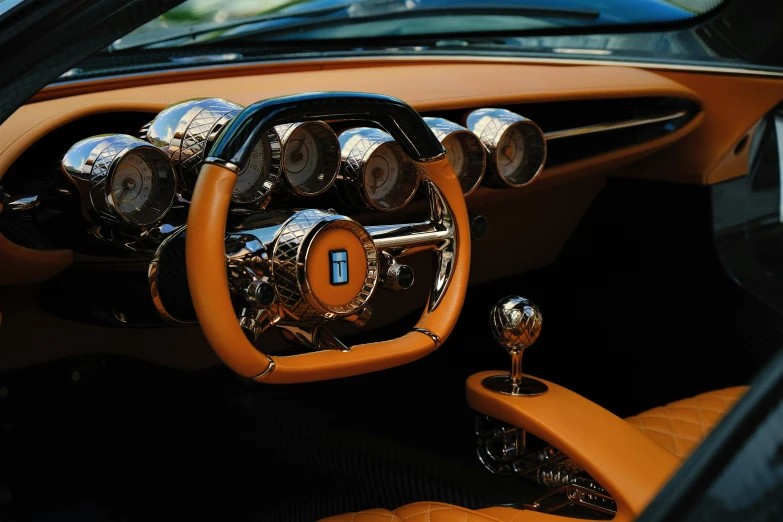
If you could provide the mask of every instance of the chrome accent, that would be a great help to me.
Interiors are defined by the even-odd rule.
[[[342,319],[360,328],[364,327],[372,316],[373,310],[370,305],[366,305],[364,308],[355,314],[348,316]]]
[[[509,375],[498,375],[487,377],[481,383],[486,389],[508,395],[521,396],[536,396],[547,392],[548,388],[543,382],[528,377],[524,377],[522,373],[522,360],[525,349],[534,344],[540,334],[542,323],[542,316],[536,305],[531,301],[518,296],[507,296],[499,301],[493,306],[490,316],[490,328],[494,338],[511,356],[512,364]]]
[[[280,138],[281,152],[280,171],[288,189],[295,194],[301,196],[315,196],[323,193],[331,187],[337,178],[341,166],[340,145],[337,136],[329,125],[321,121],[311,121],[286,124],[275,127],[275,131]],[[289,179],[285,163],[287,144],[293,133],[302,127],[317,127],[318,131],[310,131],[317,140],[316,132],[322,134],[321,145],[324,156],[321,160],[322,171],[313,175],[320,180],[317,190],[305,190],[306,185],[298,186]],[[331,150],[333,155],[329,156]]]
[[[406,290],[412,287],[415,277],[413,271],[408,265],[400,264],[387,252],[382,253],[380,267],[379,285],[386,290],[395,291]],[[407,270],[408,275],[404,274]]]
[[[303,345],[319,351],[326,351],[330,350],[335,351],[349,352],[351,350],[337,338],[327,329],[321,325],[305,324],[296,324],[278,323],[278,327],[283,335],[289,340],[297,342]]]
[[[194,321],[183,321],[174,317],[168,312],[163,303],[160,295],[159,284],[160,258],[163,251],[168,245],[185,231],[187,225],[183,225],[174,229],[160,244],[156,250],[148,266],[148,282],[152,301],[155,308],[161,318],[170,323],[176,325],[193,325],[198,323]]]
[[[13,200],[6,204],[3,209],[4,212],[24,212],[33,210],[39,207],[41,203],[40,199],[40,195],[34,195]]]
[[[609,122],[581,127],[543,133],[547,141],[577,136],[635,127],[656,123],[665,122],[677,119],[687,115],[688,111],[682,110],[674,113],[657,117],[631,119],[623,121]]]
[[[243,308],[239,314],[239,324],[248,339],[254,344],[260,336],[262,334],[271,327],[275,325],[280,317],[266,309],[258,310]]]
[[[61,161],[60,170],[78,188],[84,207],[95,221],[116,224],[126,224],[142,228],[160,221],[172,206],[176,193],[176,183],[173,167],[168,156],[164,152],[144,141],[129,135],[109,134],[95,136],[79,141],[70,148]],[[120,161],[130,152],[142,153],[149,160],[160,164],[150,166],[158,173],[157,183],[158,193],[153,195],[152,206],[138,213],[151,214],[147,219],[140,216],[131,220],[120,211],[114,199],[111,179]]]
[[[233,163],[223,160],[219,158],[211,157],[207,157],[203,163],[208,164],[216,165],[227,169],[232,171],[238,175],[241,170],[239,166]]]
[[[476,148],[480,153],[480,155],[469,155],[466,159],[468,172],[463,176],[457,173],[463,191],[463,195],[467,196],[475,190],[480,184],[484,176],[486,168],[486,150],[478,136],[466,128],[443,118],[424,117],[424,120],[441,143],[451,136],[457,136],[460,138],[475,142]],[[470,154],[466,147],[465,153]]]
[[[160,148],[170,156],[173,164],[178,168],[183,187],[191,195],[205,155],[223,125],[241,110],[242,106],[220,98],[203,98],[183,101],[170,106],[163,110],[148,124],[141,131],[145,140]]]
[[[316,210],[303,210],[295,214],[280,230],[272,251],[272,266],[273,282],[277,290],[280,304],[295,320],[304,321],[321,317],[328,319],[350,315],[362,308],[373,294],[376,286],[378,274],[378,253],[370,235],[359,223],[347,217]],[[307,257],[310,246],[318,233],[326,229],[335,227],[349,230],[361,241],[367,260],[367,272],[362,290],[350,303],[344,306],[333,306],[323,303],[311,290],[307,274]]]
[[[505,109],[485,108],[472,111],[466,118],[466,127],[478,136],[489,152],[492,175],[486,178],[490,185],[520,188],[532,182],[543,170],[546,160],[547,151],[546,142],[542,131],[533,121]],[[517,128],[525,134],[525,150],[522,163],[514,175],[518,176],[522,175],[522,179],[515,180],[501,174],[497,162],[499,152],[498,148],[502,139],[513,128]]]
[[[457,263],[458,247],[458,238],[456,234],[456,224],[450,208],[444,196],[433,182],[424,178],[422,185],[429,201],[429,217],[427,221],[417,223],[370,226],[366,229],[374,241],[377,248],[385,251],[396,258],[426,250],[435,250],[437,258],[436,262],[435,281],[430,296],[428,314],[436,309],[447,289]]]
[[[439,336],[428,330],[424,328],[417,327],[412,329],[412,331],[421,333],[428,336],[434,341],[436,350],[439,347],[441,343]]]
[[[342,169],[338,178],[343,181],[340,186],[350,203],[381,211],[389,212],[397,210],[408,204],[415,196],[420,180],[415,164],[402,150],[391,135],[381,130],[367,127],[359,127],[343,131],[338,137],[341,149]],[[409,176],[413,182],[401,203],[392,207],[383,207],[377,204],[367,193],[365,181],[366,167],[372,157],[381,147],[394,147],[397,154],[403,163],[403,171],[400,176]],[[438,159],[433,157],[431,161]]]
[[[266,356],[269,364],[267,368],[260,374],[251,378],[254,381],[258,382],[264,379],[276,369],[276,365],[275,360],[270,357]]]

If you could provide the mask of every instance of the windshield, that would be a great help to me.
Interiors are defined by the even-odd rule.
[[[257,41],[294,40],[328,40],[440,34],[463,35],[488,32],[521,34],[533,30],[556,30],[683,21],[706,13],[719,5],[721,0],[491,0],[316,0],[235,0],[228,2],[217,0],[189,0],[115,42],[112,49],[118,50],[136,47],[164,47],[190,45],[254,36]]]

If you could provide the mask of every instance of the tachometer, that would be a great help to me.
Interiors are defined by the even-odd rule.
[[[486,154],[485,149],[478,137],[466,128],[447,120],[440,118],[428,117],[424,119],[443,146],[447,156],[460,182],[464,195],[470,194],[480,183],[484,175],[486,163]]]
[[[172,205],[176,191],[175,173],[169,158],[165,152],[137,138],[126,135],[99,135],[77,142],[66,154],[61,163],[61,169],[79,189],[85,207],[93,218],[110,222],[120,222],[143,227],[160,221]]]
[[[339,136],[343,166],[342,173],[344,181],[343,185],[349,196],[356,201],[356,196],[370,208],[383,211],[393,211],[405,206],[414,196],[418,187],[419,177],[414,164],[389,134],[374,128],[354,128],[342,132]]]
[[[242,106],[220,98],[207,98],[190,100],[178,103],[167,108],[157,115],[142,131],[143,138],[167,153],[178,170],[182,181],[183,197],[190,198],[202,164],[206,154],[223,126],[241,110]],[[245,204],[254,203],[268,196],[278,180],[280,161],[280,149],[279,138],[275,132],[270,132],[259,140],[252,153],[251,160],[247,167],[239,174],[232,199],[236,203]]]
[[[531,182],[543,169],[546,157],[546,141],[540,128],[532,121],[508,110],[487,108],[473,111],[467,117],[466,126],[478,136],[489,152],[494,175],[491,179],[495,185],[519,188]]]
[[[340,147],[337,137],[330,127],[324,123],[319,121],[296,123],[278,126],[274,129],[280,137],[282,148],[282,169],[287,186],[295,194],[305,196],[311,196],[323,193],[335,182],[340,166]]]

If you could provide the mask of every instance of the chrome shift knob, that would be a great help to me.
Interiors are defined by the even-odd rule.
[[[540,333],[542,324],[542,316],[538,308],[533,302],[518,296],[508,296],[497,302],[492,309],[490,316],[490,326],[494,339],[511,354],[528,348],[536,341]]]
[[[542,325],[542,316],[537,306],[531,301],[519,296],[509,296],[498,301],[492,309],[490,316],[490,326],[494,339],[511,355],[512,363],[509,375],[499,375],[486,378],[482,383],[486,388],[509,395],[532,396],[541,395],[549,389],[543,382],[522,375],[522,357],[525,349],[530,347],[537,339],[540,334]]]

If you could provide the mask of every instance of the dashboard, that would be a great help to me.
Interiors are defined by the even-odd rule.
[[[442,146],[457,175],[470,213],[473,250],[470,281],[474,284],[544,266],[554,260],[609,175],[629,175],[622,167],[634,161],[636,177],[707,183],[740,175],[746,150],[736,147],[753,132],[754,115],[715,109],[734,93],[756,89],[759,113],[778,96],[779,86],[773,80],[721,77],[715,89],[702,76],[619,67],[584,66],[574,67],[482,63],[478,64],[388,64],[318,71],[260,71],[247,75],[122,88],[86,85],[80,95],[39,101],[22,108],[1,127],[4,145],[0,152],[4,201],[0,220],[5,282],[39,285],[46,313],[72,324],[128,329],[128,349],[148,332],[167,331],[198,346],[205,344],[193,330],[172,328],[196,323],[188,296],[182,243],[190,202],[201,165],[225,125],[246,105],[275,95],[346,88],[395,95],[416,108]],[[281,219],[294,208],[332,209],[376,228],[390,222],[420,222],[429,207],[420,174],[396,141],[371,121],[327,119],[279,125],[256,141],[232,195],[226,239],[258,223],[258,212]],[[363,323],[367,329],[384,328],[417,311],[435,274],[431,263],[416,253],[403,268],[384,265],[372,316],[356,317],[339,328],[349,336]],[[178,366],[169,355],[144,353],[140,356]],[[504,79],[502,87],[480,79],[497,76]],[[445,87],[438,81],[447,76],[453,84]]]

